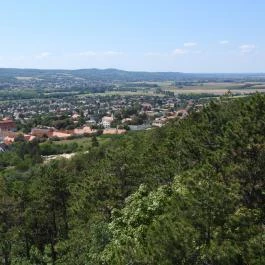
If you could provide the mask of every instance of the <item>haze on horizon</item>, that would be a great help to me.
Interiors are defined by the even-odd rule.
[[[138,71],[158,71],[223,73],[236,72],[264,72],[265,66],[265,37],[264,33],[265,23],[265,2],[261,0],[253,2],[245,0],[223,1],[219,2],[207,0],[198,1],[194,0],[182,1],[171,0],[159,1],[140,1],[104,0],[92,1],[78,0],[58,1],[46,0],[27,0],[21,1],[11,0],[1,3],[0,16],[0,32],[1,36],[0,55],[0,67],[9,68],[70,69],[93,68],[113,68]]]

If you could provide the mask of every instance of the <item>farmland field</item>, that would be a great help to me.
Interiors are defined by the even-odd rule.
[[[265,83],[243,83],[245,82],[240,83],[234,82],[236,83],[216,82],[212,82],[210,83],[203,83],[191,85],[176,86],[170,85],[172,86],[165,86],[167,85],[161,86],[161,87],[176,94],[190,94],[190,93],[194,94],[209,93],[219,95],[225,94],[228,90],[235,94],[248,94],[258,92],[265,92]]]

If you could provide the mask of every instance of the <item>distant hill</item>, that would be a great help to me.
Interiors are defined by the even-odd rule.
[[[44,78],[53,78],[62,76],[67,77],[76,77],[83,78],[91,80],[114,81],[165,81],[170,80],[174,81],[189,80],[219,80],[228,82],[232,80],[265,80],[265,74],[260,73],[254,74],[221,74],[223,73],[215,74],[205,74],[173,72],[153,72],[131,71],[127,71],[115,69],[89,69],[67,70],[52,70],[30,69],[2,68],[0,68],[0,79],[7,78],[23,77]]]
[[[6,69],[2,68],[0,71],[0,77],[5,77],[3,78],[9,77],[13,78],[18,76],[20,77],[51,78],[57,76],[68,76],[79,77],[94,80],[101,80],[112,81],[116,80],[125,81],[149,81],[178,80],[182,79],[187,75],[182,73],[168,72],[136,72],[126,71],[115,69],[90,69],[68,70],[50,70],[28,69]]]

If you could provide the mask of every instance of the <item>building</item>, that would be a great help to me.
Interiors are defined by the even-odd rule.
[[[109,117],[110,116],[104,116],[102,119],[102,124],[104,128],[110,128],[111,124],[112,123],[114,119],[113,116]]]
[[[185,118],[189,115],[187,110],[183,109],[179,110],[176,112],[177,117],[181,118],[179,119],[184,119]]]
[[[91,120],[86,121],[87,124],[91,126],[94,125],[98,124],[97,123],[94,119],[89,119]]]
[[[12,144],[15,140],[15,137],[6,136],[4,139],[4,144],[8,145]]]
[[[57,131],[53,131],[51,137],[53,137],[61,139],[66,139],[71,136],[73,135],[70,134],[65,132]]]
[[[25,141],[29,141],[30,142],[32,141],[37,137],[32,135],[26,134],[24,134],[24,137]]]
[[[0,130],[3,131],[15,131],[16,127],[16,126],[15,122],[11,119],[4,119],[0,121]]]
[[[33,128],[31,131],[31,135],[41,138],[44,137],[50,138],[49,137],[54,136],[52,135],[53,133],[53,129],[51,128]]]
[[[103,135],[109,135],[107,134],[112,135],[116,135],[125,134],[127,131],[124,129],[120,129],[111,128],[107,129],[104,129],[103,131]]]
[[[144,124],[140,125],[130,125],[128,126],[131,131],[135,131],[148,130],[146,129],[150,128],[152,127],[148,124]]]
[[[161,127],[166,123],[167,119],[164,117],[160,117],[162,118],[156,118],[152,124],[152,126],[157,127]]]
[[[87,126],[82,127],[84,128],[77,128],[73,130],[73,134],[75,135],[79,135],[92,134],[97,132],[97,130],[93,130],[89,127]]]
[[[80,117],[80,115],[76,113],[74,114],[73,114],[71,118],[74,120],[78,120]]]
[[[143,111],[151,111],[152,109],[152,105],[149,103],[142,103],[142,107]]]
[[[130,118],[124,118],[123,120],[122,118],[122,123],[127,123],[132,121],[134,119]]]

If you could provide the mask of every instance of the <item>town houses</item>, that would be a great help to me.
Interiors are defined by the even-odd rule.
[[[32,141],[35,139],[47,139],[66,140],[76,136],[90,136],[100,134],[108,135],[118,134],[122,134],[126,133],[126,130],[122,129],[106,127],[108,128],[101,130],[93,129],[88,126],[84,126],[80,128],[76,128],[72,130],[58,130],[52,127],[40,127],[32,128],[30,134],[25,134],[21,132],[17,131],[11,131],[9,127],[4,127],[0,131],[0,143],[5,143],[3,144],[9,145],[13,143],[18,136],[22,137],[26,141]],[[15,125],[11,128],[15,130]],[[3,147],[1,151],[5,150]],[[14,121],[11,122],[15,124]]]
[[[13,131],[17,128],[16,127],[15,123],[11,118],[7,117],[2,120],[0,120],[0,131]]]
[[[86,96],[81,98],[75,97],[61,99],[35,100],[31,100],[19,101],[16,105],[5,101],[0,107],[0,142],[4,142],[8,144],[12,143],[18,135],[22,135],[26,141],[31,141],[35,139],[49,139],[64,140],[76,137],[103,134],[123,134],[130,130],[134,131],[150,129],[152,127],[160,127],[165,125],[169,120],[174,118],[183,119],[188,115],[188,111],[192,105],[192,101],[185,101],[181,102],[178,98],[170,96],[161,97],[153,96],[128,96],[114,95],[110,97],[106,96]]]

